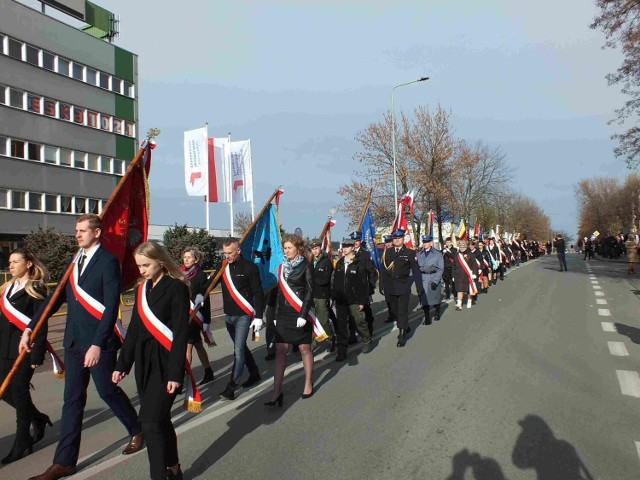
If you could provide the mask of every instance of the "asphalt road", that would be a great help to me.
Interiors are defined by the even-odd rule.
[[[262,368],[265,380],[260,386],[240,393],[234,402],[218,401],[231,361],[231,343],[222,331],[217,332],[218,347],[210,351],[217,380],[204,390],[205,410],[197,415],[184,413],[177,403],[174,418],[178,428],[181,463],[186,478],[375,479],[501,480],[506,479],[570,480],[585,479],[637,480],[640,476],[640,299],[640,282],[627,276],[624,263],[595,260],[585,263],[578,254],[568,254],[569,272],[560,272],[554,255],[515,268],[471,309],[457,312],[449,304],[440,323],[421,327],[422,311],[412,314],[414,333],[404,349],[396,347],[396,333],[385,323],[384,301],[375,304],[378,343],[369,355],[361,355],[359,346],[353,347],[345,364],[334,363],[335,355],[319,351],[314,372],[316,393],[310,400],[299,399],[303,387],[299,354],[290,354],[282,409],[264,407],[272,387],[272,363],[264,363],[264,341],[251,345]],[[90,387],[79,474],[71,478],[148,479],[147,453],[126,457],[118,455],[126,440],[125,433]],[[56,422],[36,452],[25,459],[0,469],[0,479],[20,479],[41,472],[51,463],[59,419],[63,382],[56,382],[49,373],[41,372],[34,377],[34,402]],[[0,408],[0,454],[11,448],[14,414],[5,403]],[[128,378],[123,388],[134,397],[133,380]]]

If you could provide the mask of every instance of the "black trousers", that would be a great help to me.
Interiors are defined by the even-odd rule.
[[[65,380],[64,397],[59,440],[54,457],[53,463],[65,466],[76,466],[78,460],[82,429],[82,423],[87,396],[87,387],[92,377],[99,395],[125,427],[130,437],[136,435],[142,431],[137,414],[129,399],[122,389],[112,382],[112,374],[115,368],[117,351],[102,351],[98,363],[94,367],[88,368],[84,367],[84,358],[86,351],[75,346],[65,349]]]
[[[567,265],[566,261],[565,254],[564,252],[558,252],[557,255],[559,262],[561,271],[564,267],[564,271],[567,271]]]
[[[410,293],[399,295],[392,294],[388,295],[391,311],[395,318],[399,329],[406,329],[409,327],[408,316],[408,309],[409,305]]]
[[[456,292],[455,285],[453,281],[453,276],[451,267],[447,269],[445,266],[444,273],[442,278],[445,288],[445,299],[449,299],[451,295],[456,296]]]
[[[8,404],[16,410],[16,433],[14,441],[14,448],[19,449],[26,449],[32,442],[32,438],[29,431],[32,420],[42,415],[33,404],[29,389],[34,372],[28,355],[21,363],[2,399]],[[14,359],[0,358],[0,379],[4,380],[13,366]]]

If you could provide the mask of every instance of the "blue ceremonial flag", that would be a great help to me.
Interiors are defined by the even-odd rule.
[[[277,283],[278,268],[284,259],[279,224],[277,217],[277,206],[273,204],[269,204],[250,232],[246,236],[241,245],[241,252],[243,257],[251,260],[257,265],[260,272],[263,290],[266,290]]]
[[[368,207],[361,226],[362,240],[370,254],[373,262],[376,268],[380,270],[380,262],[379,253],[375,241],[375,224],[371,212],[370,207]]]

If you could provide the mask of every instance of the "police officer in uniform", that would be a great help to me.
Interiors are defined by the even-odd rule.
[[[418,298],[424,298],[424,292],[421,273],[416,260],[415,252],[404,245],[405,230],[397,229],[392,232],[393,242],[392,247],[385,250],[382,257],[382,272],[385,277],[385,291],[388,297],[391,308],[396,320],[399,331],[397,347],[405,347],[407,336],[410,332],[408,317],[408,310],[411,291],[411,286],[415,281]]]
[[[383,273],[384,268],[381,264],[379,275],[379,290],[380,294],[384,295],[387,307],[388,317],[385,321],[385,323],[392,323],[396,321],[390,305],[389,299],[384,284],[386,277]],[[393,239],[392,235],[383,235],[384,249],[392,248],[393,244]]]
[[[378,272],[372,260],[371,253],[362,246],[362,233],[359,231],[355,231],[350,236],[354,241],[354,251],[357,258],[362,261],[365,267],[367,275],[367,280],[369,287],[368,292],[371,297],[375,292],[375,288],[378,278]],[[374,317],[372,311],[370,302],[368,302],[364,308],[365,319],[371,336],[373,333],[373,327]]]
[[[432,305],[435,307],[435,321],[440,320],[440,306],[442,298],[441,287],[441,280],[444,268],[444,262],[441,252],[433,247],[433,237],[429,235],[422,235],[422,242],[423,247],[417,254],[417,262],[422,273],[422,281],[426,294],[422,301],[425,318],[424,325],[431,325],[430,309]]]

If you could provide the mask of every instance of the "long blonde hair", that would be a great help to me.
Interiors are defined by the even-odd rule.
[[[181,281],[188,286],[189,284],[184,275],[176,264],[171,258],[164,248],[154,241],[149,241],[141,244],[134,250],[134,255],[142,255],[148,258],[159,262],[162,268],[166,274],[173,278]],[[142,283],[143,279],[139,281]]]
[[[29,278],[26,283],[25,288],[25,292],[30,296],[39,300],[43,300],[48,295],[48,288],[46,284],[48,273],[45,267],[40,260],[36,257],[34,253],[28,249],[24,248],[19,248],[12,251],[10,255],[18,254],[27,262],[31,262],[32,264],[28,270],[29,274]],[[4,283],[0,288],[0,296],[3,292],[17,280],[14,278]]]

